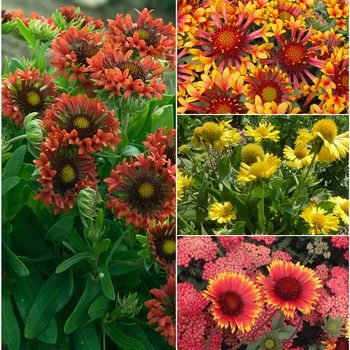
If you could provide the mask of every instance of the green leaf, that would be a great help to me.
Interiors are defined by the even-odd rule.
[[[220,160],[218,166],[218,171],[219,177],[222,182],[227,188],[231,189],[230,178],[230,161],[228,157],[227,156],[223,156]]]
[[[25,71],[26,68],[22,65],[23,64],[16,59],[14,58],[13,57],[9,63],[9,68],[12,73],[14,73],[17,69],[18,68],[23,71]]]
[[[45,71],[46,67],[45,54],[48,47],[50,46],[51,42],[52,41],[49,41],[41,45],[40,49],[36,52],[34,66],[42,72],[43,71]]]
[[[294,207],[293,208],[293,203],[288,203],[284,204],[281,204],[280,207],[282,210],[292,215],[293,216],[295,216]]]
[[[36,338],[45,343],[51,344],[55,344],[57,340],[58,331],[57,324],[56,320],[54,316],[52,316],[49,322],[45,328],[44,329],[44,330],[39,333]]]
[[[98,268],[97,266],[97,271],[104,274],[104,276],[101,280],[102,289],[106,297],[107,297],[111,300],[115,300],[116,297],[114,289],[111,278],[109,272],[105,266],[99,266]]]
[[[58,274],[65,271],[72,266],[80,261],[87,259],[93,260],[94,259],[94,255],[90,252],[83,252],[69,258],[63,262],[57,267],[55,272]]]
[[[31,46],[33,49],[34,51],[36,47],[36,40],[31,32],[23,23],[18,17],[16,20],[18,28],[20,32],[27,41]]]
[[[278,320],[278,313],[276,313],[273,319],[273,321],[270,328],[272,329],[270,330],[274,330],[277,324]]]
[[[96,245],[94,253],[95,253],[96,258],[97,260],[99,256],[102,252],[107,251],[111,243],[111,240],[109,239],[105,239],[96,244]]]
[[[241,221],[236,221],[232,229],[230,229],[229,234],[232,235],[244,235],[245,229],[245,222]]]
[[[60,244],[66,239],[67,239],[73,227],[74,222],[74,218],[71,216],[65,216],[53,225],[47,232],[44,239],[52,241],[55,244]]]
[[[125,156],[139,156],[141,152],[137,147],[131,145],[127,145],[123,150],[122,155]]]
[[[234,149],[231,156],[231,164],[232,168],[236,169],[237,171],[240,170],[241,156],[242,147],[241,144],[238,144]]]
[[[87,279],[84,291],[79,301],[74,310],[66,322],[64,327],[64,331],[67,335],[73,332],[79,327],[87,313],[88,308],[89,308],[92,301],[100,290],[100,285],[92,282],[90,278]]]
[[[123,129],[119,129],[121,130],[121,142],[117,144],[117,147],[121,148],[125,148],[129,141],[128,142],[128,138],[126,134]]]
[[[79,326],[77,330],[74,333],[74,340],[75,350],[101,350],[101,346],[100,345],[98,336],[94,325],[92,324],[91,326],[85,327]]]
[[[125,350],[145,350],[145,348],[142,344],[142,343],[135,339],[128,336],[123,333],[112,324],[110,323],[104,325],[104,328],[107,334],[114,342],[114,343],[120,347]]]
[[[128,139],[132,141],[136,139],[136,138],[143,129],[149,110],[147,108],[143,113],[135,115],[133,115],[128,125],[128,128],[127,133]]]
[[[118,264],[109,265],[108,269],[111,276],[115,276],[122,275],[129,272],[133,271],[139,268],[143,267],[143,262],[138,263],[140,264],[134,265],[127,265],[116,263]],[[137,261],[140,260],[140,256],[138,255],[138,251],[134,250],[136,251],[118,251],[116,257],[117,255],[118,260],[123,261],[132,262],[132,263]],[[152,264],[153,266],[154,261],[153,259]]]
[[[67,239],[67,240],[72,246],[76,251],[80,253],[89,251],[89,249],[87,245],[74,228],[72,228],[72,229]],[[65,241],[63,244],[65,245]]]
[[[21,335],[19,327],[18,322],[14,313],[11,298],[11,296],[3,294],[2,297],[2,316],[1,320],[2,326],[1,332],[2,338],[7,344],[10,350],[18,350],[20,346],[21,339]]]
[[[134,271],[124,274],[121,280],[121,284],[125,287],[132,289],[136,288],[141,282],[140,278],[139,277],[135,271]]]
[[[121,323],[117,324],[119,330],[123,331],[126,334],[140,341],[141,343],[145,348],[145,350],[155,350],[155,349],[150,342],[149,334],[146,335],[144,331],[138,323],[137,323],[130,325],[125,325]]]
[[[2,182],[2,195],[4,195],[11,189],[17,185],[20,181],[21,180],[20,177],[11,177],[9,178],[8,178],[3,181]]]
[[[252,342],[247,346],[246,350],[253,350],[257,347],[259,342],[258,341],[254,341]]]
[[[106,314],[108,312],[110,300],[104,295],[102,295],[93,302],[90,307],[88,311],[89,316],[94,319],[99,318],[103,318]]]
[[[5,243],[4,241],[3,243],[3,247],[5,248],[7,255],[5,255],[5,258],[10,264],[16,273],[20,276],[27,276],[29,275],[29,271],[28,269],[22,261],[9,249]]]
[[[152,124],[151,131],[152,133],[156,132],[159,128],[162,128],[166,126],[169,128],[173,127],[174,123],[174,117],[173,106],[171,105],[165,105],[153,113],[152,118]]]
[[[64,307],[70,299],[73,292],[73,281],[72,274],[65,273],[63,274],[52,274],[43,285],[29,313],[25,325],[25,337],[29,339],[33,339],[46,327],[52,316]]]
[[[26,151],[26,145],[22,145],[17,149],[15,151],[12,155],[10,159],[8,161],[3,171],[3,175],[2,177],[3,181],[11,177],[15,177],[19,176],[22,166],[24,159],[24,158]]]

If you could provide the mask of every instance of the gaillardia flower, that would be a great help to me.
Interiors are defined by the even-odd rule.
[[[258,161],[258,156],[260,159],[264,159],[265,154],[263,149],[259,144],[253,143],[249,143],[243,147],[241,154],[241,161],[246,164],[250,166],[254,163]]]
[[[337,127],[334,121],[330,119],[323,119],[315,123],[310,134],[304,129],[299,130],[299,135],[295,141],[296,145],[306,146],[307,142],[311,142],[314,151],[318,153],[318,158],[320,163],[326,162],[329,163],[336,160],[346,156],[349,151],[349,133],[348,131],[344,133],[337,135]]]
[[[262,161],[258,156],[257,159],[259,160],[250,166],[242,162],[240,166],[240,171],[237,176],[237,181],[248,182],[268,178],[277,170],[277,168],[281,161],[278,157],[271,154],[266,153]]]
[[[314,303],[318,300],[319,296],[316,290],[322,287],[321,281],[315,277],[315,272],[309,268],[302,265],[300,267],[300,262],[295,263],[278,260],[273,260],[271,264],[267,267],[269,271],[269,278],[262,275],[258,276],[258,281],[263,285],[260,289],[260,295],[261,301],[280,309],[287,315],[293,317],[296,308],[305,314],[309,314],[312,309],[314,309]]]
[[[55,136],[61,139],[63,143],[76,144],[79,148],[79,153],[83,154],[84,152],[91,153],[102,150],[101,144],[105,147],[109,146],[113,150],[115,150],[115,145],[121,141],[118,118],[114,118],[114,109],[110,112],[106,106],[106,102],[100,102],[99,99],[87,99],[85,95],[70,96],[63,93],[61,99],[46,112],[47,117],[43,121],[47,130],[48,136],[53,137]]]
[[[341,197],[339,196],[335,197],[332,197],[328,200],[331,202],[336,203],[336,205],[333,209],[333,213],[337,216],[340,217],[345,224],[345,225],[349,225],[349,200]]]
[[[226,223],[232,219],[235,219],[236,217],[232,204],[229,202],[224,202],[224,204],[220,203],[213,203],[210,207],[209,215],[212,221],[213,220],[217,220],[218,223]]]
[[[246,136],[250,136],[254,137],[255,141],[256,142],[260,142],[265,139],[269,139],[275,142],[277,142],[279,138],[278,133],[279,135],[280,131],[272,131],[275,127],[271,125],[271,123],[268,124],[263,122],[264,123],[259,123],[259,127],[258,128],[254,130],[251,126],[247,125],[244,127],[248,130],[245,131]]]
[[[176,270],[175,266],[176,250],[176,229],[175,220],[171,220],[169,224],[165,224],[161,225],[157,222],[154,227],[149,227],[149,235],[146,237],[151,246],[153,250],[152,254],[154,255],[156,261],[160,263],[162,267],[168,271],[168,275],[175,275]]]
[[[37,180],[45,188],[39,190],[39,194],[34,199],[42,199],[45,205],[53,204],[54,210],[54,215],[58,214],[61,210],[65,213],[69,213],[69,208],[73,207],[74,202],[76,202],[79,191],[86,188],[96,189],[99,181],[94,178],[99,174],[96,171],[96,163],[94,163],[94,158],[86,154],[80,154],[74,151],[70,146],[62,145],[58,138],[47,138],[45,143],[42,143],[39,149],[42,152],[39,160],[34,160],[34,163],[39,166],[38,170],[41,177]]]
[[[293,149],[288,146],[285,146],[284,150],[283,148],[284,157],[292,161],[293,161],[294,165],[299,169],[310,165],[314,154],[310,154],[310,150],[305,147],[307,146],[298,146]]]
[[[106,178],[104,181],[108,183],[108,192],[107,196],[109,200],[105,206],[111,209],[118,220],[123,216],[127,217],[126,225],[132,223],[135,227],[137,233],[142,227],[146,230],[151,226],[154,221],[163,223],[167,217],[171,217],[175,216],[175,192],[176,166],[171,164],[162,158],[157,160],[155,156],[148,156],[146,159],[143,153],[133,159],[131,156],[129,165],[124,158],[122,165],[116,165],[115,170],[111,170],[111,178]]]
[[[321,234],[328,235],[330,230],[334,231],[338,231],[339,222],[338,218],[332,214],[326,214],[327,212],[323,209],[317,207],[315,203],[311,203],[309,207],[304,208],[302,213],[300,216],[309,224],[310,228],[308,234],[314,235],[317,234]]]
[[[191,139],[192,144],[194,144],[195,148],[204,147],[205,147],[205,145],[202,138],[202,127],[197,127],[194,129],[194,133]]]
[[[14,74],[10,73],[8,74],[8,78],[3,79],[2,98],[1,106],[3,115],[8,117],[14,120],[16,125],[23,127],[23,122],[26,116],[31,113],[36,112],[38,113],[37,117],[43,119],[45,115],[45,110],[49,108],[52,104],[56,102],[59,95],[57,88],[53,81],[55,79],[44,72],[44,77],[40,77],[40,70],[31,69],[28,67],[24,72],[18,68]]]
[[[257,302],[258,298],[258,291],[255,284],[242,274],[221,272],[215,279],[211,279],[207,288],[203,293],[203,297],[212,302],[212,306],[211,311],[215,319],[220,327],[225,328],[231,327],[232,334],[237,328],[243,331],[249,331],[254,323],[260,312],[260,307]]]

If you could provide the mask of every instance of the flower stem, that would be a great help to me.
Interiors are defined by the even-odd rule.
[[[211,335],[207,341],[202,349],[203,350],[204,350],[209,346],[210,346],[212,339],[216,333],[219,327],[219,325],[217,325],[214,329]]]
[[[280,346],[283,347],[289,342],[289,341],[293,339],[293,338],[299,330],[302,324],[305,314],[303,312],[301,316],[301,317],[295,330],[290,337],[291,338],[289,338]]]
[[[280,309],[276,309],[270,317],[262,324],[252,333],[246,338],[232,349],[232,350],[236,350],[237,349],[247,341],[250,339],[263,327],[274,317],[279,310]]]
[[[264,218],[265,220],[264,213],[264,182],[262,182],[261,187],[261,233],[265,232],[264,231]]]
[[[26,136],[28,135],[24,134],[13,138],[8,141],[6,141],[6,144],[10,144],[15,142],[19,140],[25,139],[28,137]]]
[[[211,156],[212,157],[213,156],[210,150],[210,149],[206,143],[205,146],[206,147],[209,159],[209,160],[213,171],[216,175],[214,166],[212,160]]]
[[[187,223],[179,213],[177,213],[177,218],[180,219],[180,220],[193,234],[197,234],[196,233],[191,226],[187,224]]]

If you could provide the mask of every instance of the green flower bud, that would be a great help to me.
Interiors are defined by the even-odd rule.
[[[142,99],[137,97],[131,96],[125,99],[121,96],[116,97],[116,105],[121,112],[121,113],[128,114],[139,114],[145,111],[147,107],[147,103],[146,101]]]
[[[1,17],[2,34],[8,34],[10,33],[16,28],[17,24],[13,17],[11,13],[6,13],[6,10],[2,10],[1,12],[2,16]]]
[[[120,315],[119,318],[125,317],[132,318],[137,315],[140,311],[142,307],[142,305],[138,306],[138,302],[137,293],[131,294],[131,292],[128,296],[124,296],[122,300],[118,293],[116,304],[116,310],[118,310],[117,314]]]
[[[31,20],[29,25],[29,29],[32,33],[35,38],[41,40],[39,41],[45,42],[53,40],[58,36],[59,30],[59,29],[54,27],[54,26],[42,21],[38,20]]]
[[[345,325],[346,325],[342,317],[341,319],[338,315],[334,320],[331,315],[328,318],[324,317],[324,325],[321,327],[328,336],[330,338],[335,338],[335,339],[339,337],[345,336],[346,331],[345,329]]]
[[[79,192],[77,203],[79,209],[80,217],[84,226],[88,227],[91,229],[93,228],[89,227],[88,223],[86,219],[90,219],[91,222],[93,218],[97,216],[98,212],[98,204],[102,202],[101,196],[99,192],[94,190],[90,188],[85,188]]]
[[[44,140],[45,136],[45,130],[43,122],[39,119],[32,119],[38,114],[37,112],[33,112],[28,115],[27,116],[24,120],[24,127],[25,129],[28,142],[34,146],[35,147],[40,146],[41,142]]]

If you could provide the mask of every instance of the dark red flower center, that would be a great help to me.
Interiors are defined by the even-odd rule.
[[[6,13],[6,10],[2,9],[1,13],[2,23],[3,24],[7,22],[8,22],[12,21],[13,17],[11,13]]]
[[[281,278],[275,283],[275,287],[274,290],[277,296],[284,300],[295,300],[299,298],[302,292],[302,287],[298,280],[296,278],[289,276]]]
[[[171,160],[171,164],[174,165],[176,161],[176,151],[175,146],[169,146],[167,145],[164,150],[164,154],[168,157],[166,158]]]
[[[295,42],[285,42],[285,45],[281,46],[281,47],[277,53],[278,62],[282,69],[289,74],[301,73],[308,66],[309,60],[309,54],[307,49],[303,44]]]
[[[78,181],[78,172],[79,174],[78,168],[74,162],[69,159],[65,158],[60,158],[52,163],[52,169],[56,171],[56,174],[52,177],[52,182],[55,188],[64,192],[65,191],[73,188]]]
[[[349,71],[346,69],[345,69],[341,71],[335,78],[336,91],[342,96],[349,92]]]
[[[72,115],[68,117],[67,116],[67,120],[66,125],[63,126],[66,130],[69,134],[70,133],[74,130],[76,130],[80,139],[85,139],[87,138],[92,139],[95,134],[96,134],[98,129],[98,125],[94,123],[91,123],[91,118],[89,115],[85,114],[78,114],[76,115]]]
[[[45,99],[44,95],[38,87],[32,86],[30,87],[24,86],[22,90],[17,91],[17,96],[16,101],[20,108],[25,114],[29,114],[35,112],[42,114],[46,108]]]
[[[210,101],[210,106],[205,109],[207,109],[209,114],[239,114],[241,109],[242,108],[239,108],[240,104],[238,100],[234,98],[227,96],[222,96],[215,98]]]
[[[259,83],[259,86],[257,90],[257,95],[259,95],[262,100],[263,103],[274,101],[278,105],[282,100],[282,92],[278,84],[279,83],[273,82],[275,81],[264,80],[264,81]]]
[[[146,44],[149,48],[150,46],[157,47],[159,44],[159,38],[155,35],[154,30],[150,30],[146,27],[140,28],[135,27],[137,28],[134,28],[125,34],[129,37],[133,37],[133,35],[136,31],[138,34],[140,39],[145,41]]]
[[[339,337],[336,343],[336,346],[334,350],[348,350],[349,348],[349,340],[347,338],[343,337]]]
[[[130,70],[128,74],[133,78],[133,81],[140,79],[145,83],[146,83],[146,73],[143,68],[141,64],[142,63],[137,62],[125,61],[121,61],[116,64],[116,65],[123,73],[126,69]]]
[[[77,62],[78,64],[82,64],[86,66],[88,66],[86,59],[87,58],[91,58],[95,56],[99,51],[98,47],[92,44],[90,44],[86,42],[82,42],[82,43],[74,48],[74,53],[76,54],[77,58]]]
[[[238,28],[227,27],[223,27],[215,30],[215,31],[210,39],[212,47],[215,53],[226,58],[237,58],[240,53],[241,53],[245,46],[246,40],[246,35],[244,31],[242,31]]]
[[[218,300],[222,310],[224,314],[228,315],[233,316],[240,314],[243,310],[244,304],[242,297],[236,292],[232,291],[228,291],[221,294],[219,300]]]

